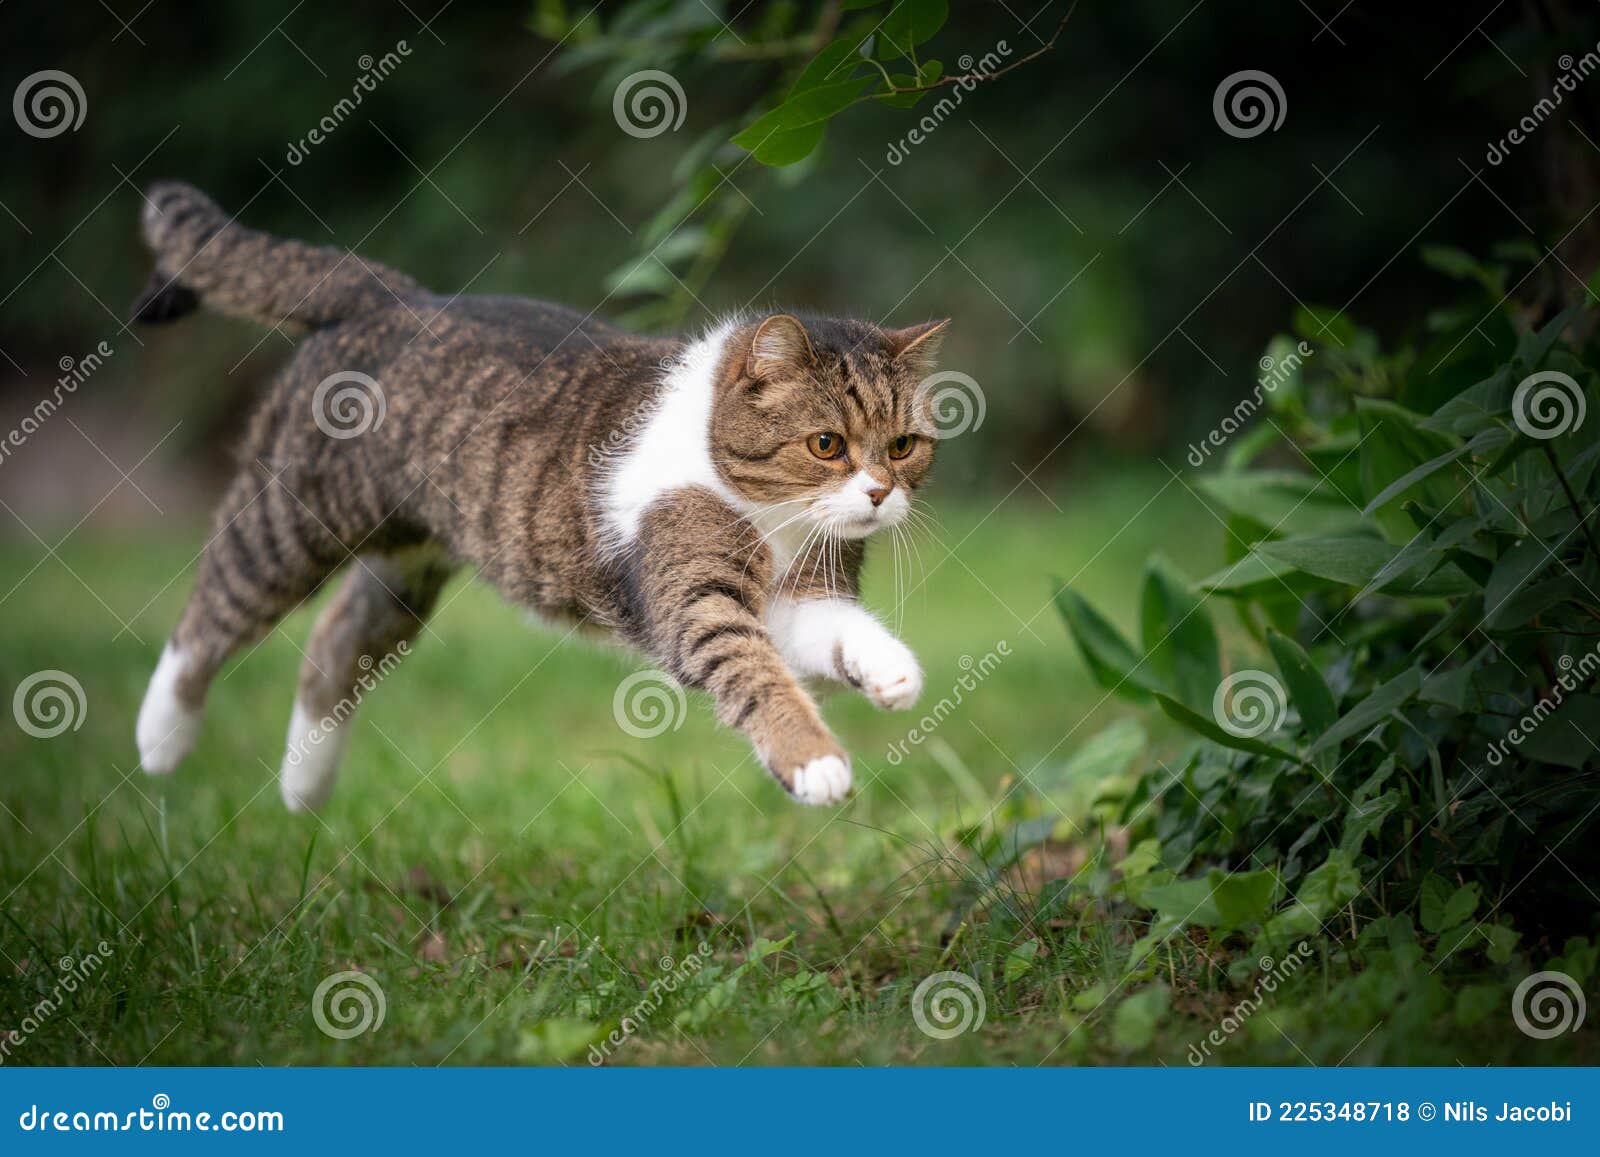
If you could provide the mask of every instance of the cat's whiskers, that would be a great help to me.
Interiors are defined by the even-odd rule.
[[[825,525],[819,521],[809,528],[787,570],[779,581],[777,593],[781,598],[785,584],[789,586],[791,595],[797,595],[800,581],[801,569],[814,541],[825,531]]]
[[[748,525],[760,535],[763,531],[759,520],[783,507],[799,503],[805,503],[811,500],[802,497],[773,503],[761,506],[752,511],[737,515],[714,529],[719,533],[742,522]]]
[[[843,597],[840,588],[842,570],[843,540],[835,536],[831,544],[831,556],[829,578],[830,589],[835,597]]]
[[[830,525],[826,522],[819,524],[821,535],[818,541],[819,548],[817,557],[813,562],[810,574],[807,581],[808,586],[814,583],[819,565],[827,558],[831,535]],[[823,576],[826,580],[826,571]]]
[[[900,631],[903,625],[903,614],[904,598],[902,591],[900,560],[900,528],[893,524],[890,528],[890,534],[895,603],[894,608],[894,621],[896,633]]]
[[[750,566],[761,547],[768,544],[774,537],[787,527],[810,513],[809,506],[787,518],[781,523],[762,534],[759,526],[752,522],[752,528],[757,530],[758,538],[750,549],[740,576],[741,583],[747,577]],[[805,497],[772,504],[748,517],[752,518],[783,506],[798,502],[810,502]]]

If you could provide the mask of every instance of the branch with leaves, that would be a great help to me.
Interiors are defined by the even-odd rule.
[[[569,71],[603,65],[601,92],[608,102],[619,87],[644,70],[712,72],[753,65],[767,72],[743,115],[706,132],[690,146],[676,170],[676,192],[640,233],[641,253],[606,277],[607,293],[636,303],[623,320],[642,329],[677,326],[696,304],[753,203],[733,180],[751,158],[771,177],[792,183],[808,178],[830,122],[851,108],[871,102],[909,112],[932,92],[958,87],[966,91],[994,81],[1053,52],[1078,2],[1066,3],[1048,40],[1012,62],[1003,30],[997,30],[996,47],[974,62],[963,55],[960,71],[947,74],[942,60],[928,53],[932,42],[949,21],[949,0],[828,0],[806,19],[798,8],[778,4],[725,19],[719,5],[698,0],[635,0],[603,23],[594,9],[573,19],[562,0],[541,0],[532,22],[535,31],[565,46],[558,68]]]

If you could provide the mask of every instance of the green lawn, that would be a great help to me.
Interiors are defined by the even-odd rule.
[[[48,740],[0,729],[0,1028],[30,1028],[6,1063],[583,1063],[590,1045],[618,1026],[633,1029],[612,1063],[746,1064],[1184,1062],[1187,1049],[1233,1001],[1215,968],[1186,950],[1164,960],[1176,999],[1155,1040],[1130,1046],[1098,1008],[1124,982],[1121,947],[1138,933],[1094,903],[1056,904],[1057,879],[1103,870],[1104,834],[1088,815],[1093,784],[1063,784],[1046,800],[1018,777],[1060,765],[1101,727],[1127,713],[1092,685],[1048,600],[1055,574],[1129,622],[1142,559],[1156,545],[1196,575],[1218,563],[1219,527],[1190,494],[1154,470],[1063,484],[1047,499],[1026,486],[990,516],[994,502],[936,502],[941,529],[920,541],[922,583],[904,603],[901,630],[927,668],[926,708],[954,693],[966,666],[1004,645],[1011,652],[920,746],[895,763],[886,754],[915,718],[880,714],[851,694],[833,694],[824,711],[854,757],[858,791],[843,808],[823,812],[791,804],[694,695],[681,728],[647,740],[626,735],[613,720],[613,691],[636,662],[622,652],[532,626],[481,586],[459,578],[411,657],[363,706],[337,793],[319,817],[286,814],[274,776],[310,607],[229,668],[213,690],[203,741],[174,778],[156,782],[136,769],[132,721],[157,652],[186,595],[201,528],[171,529],[158,542],[77,532],[53,560],[35,544],[15,542],[0,555],[5,694],[38,669],[66,670],[82,684],[88,708],[79,728]],[[945,969],[969,973],[983,987],[984,1025],[946,1040],[920,1032],[910,1011],[918,982]],[[363,970],[384,993],[382,1026],[342,1040],[318,1030],[311,1008],[319,982],[344,970]],[[1029,819],[1057,822],[1054,838],[989,887],[968,845],[981,833]],[[63,956],[79,962],[104,940],[105,962],[42,1018],[29,1012],[52,991]],[[1299,1062],[1298,1050],[1264,1029],[1230,1044],[1218,1059]],[[872,572],[870,603],[892,609],[894,573],[884,556]],[[669,975],[675,990],[622,1024]],[[1327,1037],[1332,1060],[1367,1026]]]

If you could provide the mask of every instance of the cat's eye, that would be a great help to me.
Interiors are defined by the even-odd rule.
[[[843,450],[844,444],[843,438],[838,434],[830,432],[824,432],[811,435],[807,440],[808,449],[819,459],[830,460],[838,457]]]
[[[908,456],[914,447],[916,439],[914,435],[902,434],[892,441],[889,448],[889,456],[893,459],[902,459]]]

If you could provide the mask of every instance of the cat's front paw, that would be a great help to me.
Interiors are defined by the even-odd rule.
[[[802,803],[815,806],[834,804],[844,799],[851,789],[852,775],[848,759],[830,755],[814,759],[790,772],[790,790],[795,799]]]
[[[892,636],[886,633],[840,643],[840,665],[847,680],[879,708],[893,711],[904,710],[914,705],[922,691],[923,675],[915,657],[907,646]]]

